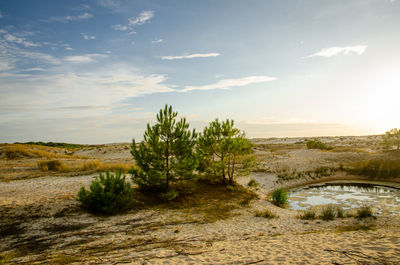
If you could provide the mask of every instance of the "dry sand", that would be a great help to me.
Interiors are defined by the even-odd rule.
[[[266,194],[278,185],[276,173],[257,172],[245,177],[238,178],[238,182],[245,185],[251,177],[260,183],[259,195],[260,199],[253,201],[249,206],[236,210],[236,215],[231,218],[211,223],[199,223],[196,216],[177,209],[159,209],[132,211],[125,214],[109,217],[96,216],[83,212],[75,200],[77,192],[81,186],[88,186],[94,175],[76,177],[50,176],[7,182],[0,182],[0,252],[9,257],[10,264],[187,264],[400,264],[400,227],[399,216],[380,216],[376,219],[370,218],[359,220],[355,218],[337,219],[333,221],[311,220],[299,220],[295,211],[276,207],[265,199]],[[329,163],[341,163],[349,159],[375,155],[362,153],[332,153],[303,149],[288,150],[283,147],[276,152],[259,149],[259,155],[270,169],[276,167],[311,168]],[[266,209],[274,212],[280,218],[268,219],[254,216],[254,211]],[[294,185],[308,180],[297,180],[283,185]],[[330,177],[352,178],[352,176],[339,175]],[[259,142],[277,141],[277,139],[264,140],[258,139]],[[369,228],[369,230],[351,231],[357,228]],[[107,151],[109,158],[113,158],[111,151]],[[288,141],[280,139],[278,144]]]

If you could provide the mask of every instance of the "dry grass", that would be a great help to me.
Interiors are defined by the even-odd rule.
[[[103,171],[121,171],[126,174],[133,165],[124,163],[116,162],[101,162],[97,160],[85,161],[78,165],[69,165],[59,160],[42,160],[37,163],[38,167],[43,171],[47,171],[70,172],[76,172],[85,171],[83,172],[92,171],[100,172]]]
[[[12,160],[14,159],[29,158],[42,158],[53,159],[57,158],[80,159],[84,159],[87,157],[80,157],[67,154],[59,154],[63,150],[52,147],[47,147],[45,148],[41,146],[30,145],[12,144],[7,144],[2,148],[1,153],[3,154],[4,158]]]
[[[255,217],[261,217],[269,219],[278,218],[279,218],[279,216],[275,214],[268,210],[263,210],[265,211],[256,211],[255,213]]]
[[[353,225],[347,225],[339,227],[336,231],[338,233],[354,231],[365,231],[376,230],[376,226],[372,224],[367,225],[361,224],[357,224]]]

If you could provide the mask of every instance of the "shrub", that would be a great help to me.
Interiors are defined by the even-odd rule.
[[[171,201],[175,199],[177,196],[178,198],[179,193],[178,191],[171,189],[169,190],[168,191],[164,193],[160,193],[159,196],[162,200],[167,201]]]
[[[97,160],[93,160],[91,161],[83,162],[83,165],[82,163],[81,169],[85,171],[90,170],[95,170],[99,168],[100,164],[101,163]]]
[[[63,171],[67,170],[68,166],[64,163],[58,160],[46,160],[42,161],[39,161],[37,164],[39,168],[43,171]]]
[[[100,173],[91,184],[89,190],[86,190],[83,186],[79,191],[77,200],[82,203],[82,206],[92,213],[113,214],[123,210],[133,201],[131,185],[125,180],[125,175],[124,177],[120,171],[114,174],[107,172],[104,175]]]
[[[288,197],[287,198],[287,193],[286,189],[282,188],[278,188],[280,189],[275,189],[272,194],[272,202],[276,205],[280,207],[284,207],[287,201]]]
[[[259,184],[256,180],[252,179],[248,182],[248,186],[251,188],[253,188],[257,189],[259,186]]]
[[[400,159],[395,159],[391,160],[387,159],[373,159],[356,163],[350,168],[346,170],[351,174],[367,176],[373,178],[380,179],[395,178],[400,177]]]
[[[301,215],[299,217],[300,219],[307,220],[314,220],[316,218],[316,214],[315,210],[311,209],[310,209],[306,211]]]
[[[307,148],[310,149],[315,149],[328,150],[332,148],[330,147],[319,140],[317,139],[313,139],[315,140],[308,140],[306,143]]]
[[[357,210],[357,212],[356,217],[361,219],[362,218],[372,217],[373,216],[373,212],[371,207],[367,206],[364,206]]]
[[[336,216],[336,211],[335,207],[331,205],[328,205],[323,207],[321,215],[321,219],[322,219],[326,221],[330,220],[334,220]]]
[[[275,218],[276,218],[280,217],[268,210],[265,210],[263,211],[259,211],[255,212],[255,217],[261,217],[270,219]]]
[[[338,219],[339,218],[344,218],[345,215],[344,214],[343,207],[342,209],[339,205],[336,209]]]

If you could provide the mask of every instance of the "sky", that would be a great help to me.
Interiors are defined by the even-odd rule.
[[[130,142],[133,138],[141,140],[147,123],[153,124],[157,112],[168,103],[198,131],[215,119],[234,119],[237,128],[245,131],[249,138],[268,137],[311,137],[315,136],[380,134],[392,128],[400,126],[400,0],[291,0],[205,0],[201,1],[169,0],[92,0],[88,1],[20,0],[1,0],[0,6],[0,142],[51,141],[93,144],[97,143]]]

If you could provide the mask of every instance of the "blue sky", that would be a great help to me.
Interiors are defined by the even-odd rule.
[[[166,104],[170,104],[198,130],[215,118],[230,118],[251,137],[269,137],[376,134],[400,125],[399,91],[400,87],[400,0],[350,0],[237,1],[233,0],[205,1],[133,1],[121,0],[55,1],[1,0],[0,8],[0,142],[29,141],[57,141],[87,143],[128,142],[134,137],[141,139],[147,122],[154,122],[155,113]]]

